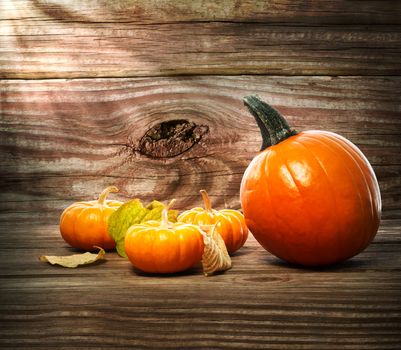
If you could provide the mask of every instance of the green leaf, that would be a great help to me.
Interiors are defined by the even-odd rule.
[[[159,207],[163,208],[164,206],[164,204],[156,200],[154,200],[145,207],[150,210],[157,208],[161,208]]]
[[[163,209],[163,206],[158,206],[160,207],[155,207],[152,209],[148,210],[147,214],[145,216],[142,221],[144,222],[152,220],[160,220],[161,216],[161,213]]]
[[[164,204],[156,200],[153,200],[152,202],[148,204],[146,208],[150,210],[151,212],[141,221],[144,222],[151,220],[161,220],[161,213],[164,207]],[[168,212],[168,220],[171,222],[176,222],[177,220],[178,214],[178,210],[171,210],[171,208]]]
[[[177,222],[177,219],[179,211],[177,210],[169,210],[168,215],[168,220],[171,222]]]
[[[141,222],[146,215],[148,210],[145,208],[143,206],[139,199],[135,199],[125,203],[121,206],[113,213],[110,216],[108,220],[108,232],[111,237],[115,240],[116,244],[116,248],[119,255],[123,257],[127,257],[125,252],[124,241],[126,232],[131,225],[137,224]]]
[[[108,231],[110,235],[115,241],[118,254],[123,257],[127,258],[125,251],[125,236],[127,231],[130,226],[152,220],[161,221],[161,214],[164,206],[161,202],[154,200],[145,207],[142,204],[138,198],[125,203],[109,216],[108,225]],[[169,210],[168,217],[171,222],[177,222],[178,211],[174,210]]]

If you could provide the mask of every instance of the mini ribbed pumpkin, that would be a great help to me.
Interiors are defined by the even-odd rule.
[[[216,210],[212,208],[209,196],[205,190],[201,190],[200,192],[202,196],[204,204],[204,208],[198,207],[185,211],[178,216],[178,221],[199,225],[212,225],[216,224],[216,229],[223,239],[229,253],[233,253],[242,247],[246,242],[248,235],[248,231],[243,214],[240,211],[229,209]]]
[[[174,273],[186,270],[190,268],[201,260],[204,249],[204,243],[201,229],[197,226],[180,222],[173,223],[168,221],[168,210],[174,201],[164,208],[162,212],[162,221],[156,221],[154,220],[139,224],[132,225],[127,231],[125,238],[125,251],[131,263],[137,268],[148,273]]]
[[[110,215],[122,205],[122,202],[113,200],[105,200],[110,192],[116,192],[119,190],[114,186],[109,186],[100,195],[98,200],[76,202],[67,207],[63,212],[60,218],[60,231],[63,238],[67,243],[73,247],[85,250],[95,250],[94,246],[100,247],[106,250],[115,248],[115,241],[109,235],[107,229],[107,222]]]

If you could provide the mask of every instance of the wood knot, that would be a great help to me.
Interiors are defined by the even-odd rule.
[[[186,120],[180,119],[178,120],[171,120],[157,124],[148,130],[139,141],[138,150],[141,154],[156,158],[165,158],[174,157],[187,151],[202,139],[202,137],[209,132],[209,127],[205,125],[198,125],[193,122]]]

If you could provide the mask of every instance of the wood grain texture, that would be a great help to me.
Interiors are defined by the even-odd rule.
[[[252,237],[240,251],[233,256],[233,268],[224,274],[207,278],[202,275],[199,265],[186,273],[167,276],[150,276],[133,269],[128,261],[119,257],[114,253],[107,253],[107,262],[75,269],[56,267],[37,261],[40,254],[67,254],[75,252],[61,240],[57,226],[16,223],[11,221],[2,225],[0,237],[0,326],[0,347],[8,349],[40,348],[45,349],[121,349],[125,348],[146,349],[337,349],[398,349],[401,341],[401,261],[400,220],[384,220],[375,241],[362,253],[348,262],[325,269],[303,269],[284,263],[265,252]]]
[[[50,218],[56,223],[61,209],[73,200],[95,197],[107,185],[113,184],[119,186],[123,199],[139,196],[145,200],[178,198],[178,208],[187,208],[200,203],[198,192],[201,188],[207,189],[217,207],[239,207],[238,194],[240,181],[247,165],[260,148],[261,140],[258,129],[253,119],[242,104],[242,97],[250,92],[257,93],[281,111],[297,130],[318,129],[329,130],[344,135],[360,147],[372,164],[378,176],[383,198],[384,214],[400,207],[401,163],[401,105],[399,101],[401,78],[347,77],[222,77],[199,77],[21,81],[1,81],[2,101],[0,173],[0,202],[2,219]],[[145,156],[138,151],[141,138],[151,128],[159,122],[182,119],[207,127],[208,131],[197,144],[176,157],[156,159]]]
[[[252,22],[302,24],[401,24],[401,3],[396,0],[373,0],[355,1],[339,0],[333,1],[323,0],[305,0],[301,1],[281,0],[271,0],[267,1],[257,0],[223,0],[218,2],[211,0],[167,0],[163,1],[153,0],[120,0],[108,1],[94,0],[81,2],[53,0],[21,0],[17,1],[3,1],[0,13],[0,19],[18,19],[42,21],[50,17],[65,22],[83,22],[102,23],[106,22],[155,23],[200,22],[218,21],[223,22]]]
[[[0,94],[0,348],[5,349],[230,349],[401,349],[401,99],[401,1],[382,0],[336,0],[270,1],[232,0],[118,0],[114,1],[2,0],[0,8]],[[383,198],[384,219],[373,243],[365,251],[348,262],[325,269],[301,269],[278,260],[264,251],[252,237],[234,257],[232,270],[209,279],[202,276],[199,265],[185,273],[168,276],[144,275],[111,251],[106,262],[71,270],[38,262],[39,255],[76,253],[61,240],[57,224],[62,209],[75,200],[95,198],[106,185],[115,184],[122,190],[116,197],[166,200],[176,196],[179,210],[200,204],[198,189],[207,189],[216,207],[239,207],[238,192],[243,171],[262,143],[255,123],[242,104],[242,96],[255,92],[282,112],[297,130],[324,129],[342,134],[361,147],[377,173]],[[168,125],[187,125],[188,132],[159,144],[157,135],[169,135]],[[154,156],[179,154],[168,158],[156,158],[143,155],[144,147]]]
[[[338,26],[284,26],[261,23],[234,23],[214,22],[153,24],[115,23],[63,22],[50,18],[39,22],[31,19],[2,21],[0,40],[0,78],[38,79],[43,78],[112,77],[211,74],[324,75],[399,75],[401,71],[401,25],[375,26],[358,25]]]

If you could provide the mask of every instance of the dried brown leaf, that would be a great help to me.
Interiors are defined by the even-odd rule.
[[[202,225],[201,228],[204,234],[204,252],[202,257],[202,261],[203,271],[206,277],[212,275],[217,272],[221,272],[230,269],[232,265],[231,259],[229,255],[225,244],[223,239],[216,229],[216,225]]]
[[[76,268],[77,266],[90,264],[102,259],[104,259],[105,251],[99,247],[95,247],[100,249],[97,254],[88,252],[81,254],[77,254],[66,256],[40,256],[39,259],[40,261],[47,262],[53,265],[57,264],[58,265],[69,268]]]

